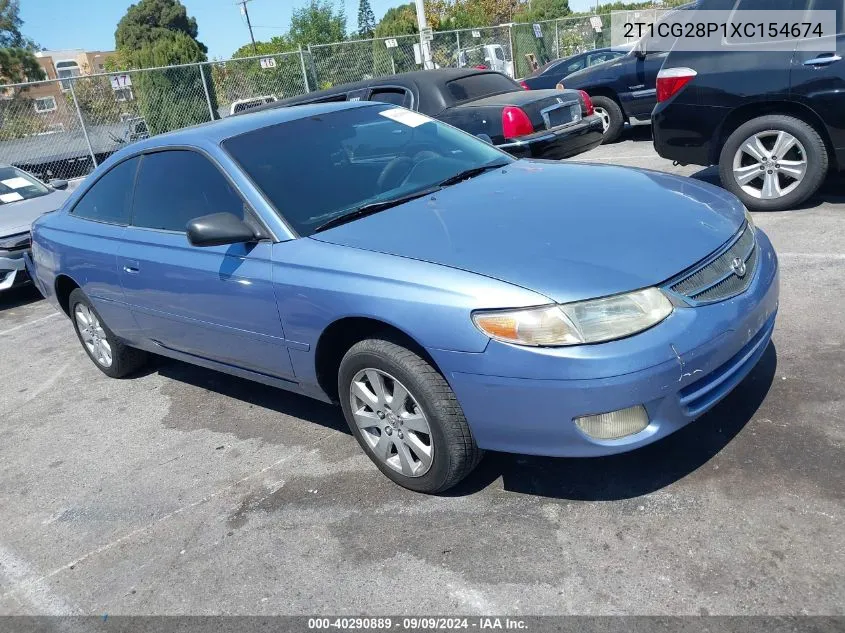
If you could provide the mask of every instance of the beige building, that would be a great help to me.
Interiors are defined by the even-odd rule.
[[[115,54],[114,51],[87,51],[80,49],[41,51],[34,54],[45,73],[47,79],[59,80],[105,72],[107,59]],[[37,114],[49,115],[55,113],[52,118],[64,118],[65,112],[61,104],[67,100],[64,95],[70,91],[70,81],[61,81],[37,85],[27,90]],[[132,99],[131,87],[115,91],[115,101],[124,101]]]

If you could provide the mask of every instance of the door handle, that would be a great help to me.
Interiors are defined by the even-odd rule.
[[[825,65],[840,61],[842,60],[842,57],[838,55],[831,55],[827,56],[821,56],[811,59],[805,61],[804,64],[806,66],[814,66]]]
[[[125,273],[132,274],[136,274],[140,272],[140,262],[133,260],[129,260],[122,266]]]

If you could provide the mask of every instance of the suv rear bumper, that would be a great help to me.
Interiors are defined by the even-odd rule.
[[[708,166],[717,162],[722,148],[718,144],[722,123],[729,112],[729,108],[696,105],[672,100],[657,105],[652,114],[653,143],[656,151],[661,157],[685,164]]]

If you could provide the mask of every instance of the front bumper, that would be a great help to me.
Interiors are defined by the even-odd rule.
[[[461,404],[478,445],[484,449],[549,456],[601,456],[633,450],[667,436],[704,414],[734,389],[759,361],[771,340],[778,304],[779,289],[777,258],[766,235],[758,230],[761,263],[749,288],[743,294],[723,302],[694,308],[679,308],[661,324],[638,335],[610,343],[566,348],[527,348],[491,342],[484,354],[463,354],[429,350],[446,375]],[[617,440],[596,440],[579,431],[573,419],[643,404],[651,421],[642,432]]]
[[[24,252],[6,253],[5,251],[0,254],[0,291],[5,290],[28,283],[30,279],[25,269]]]
[[[601,119],[594,115],[583,119],[577,123],[519,138],[497,146],[499,148],[519,158],[535,158],[557,160],[574,156],[590,150],[601,144],[603,133]]]

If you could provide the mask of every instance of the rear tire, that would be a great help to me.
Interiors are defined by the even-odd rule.
[[[81,344],[86,353],[98,369],[108,376],[114,378],[121,378],[136,371],[146,363],[148,356],[146,352],[130,347],[120,342],[103,321],[93,305],[81,289],[77,288],[71,292],[68,303],[71,321]]]
[[[614,143],[620,136],[624,126],[624,115],[618,103],[613,98],[602,96],[591,97],[597,115],[602,117],[605,122],[605,130],[603,135],[602,144]]]
[[[720,178],[724,187],[739,198],[749,209],[759,211],[778,211],[794,208],[817,192],[824,180],[829,168],[829,158],[825,144],[816,130],[801,119],[784,115],[768,115],[751,120],[741,126],[730,135],[722,149],[719,161]]]
[[[424,359],[400,343],[386,336],[358,342],[346,353],[341,362],[338,380],[339,397],[345,417],[353,434],[367,455],[385,475],[400,486],[423,493],[438,493],[454,486],[475,468],[483,454],[476,444],[458,401],[442,375]]]

